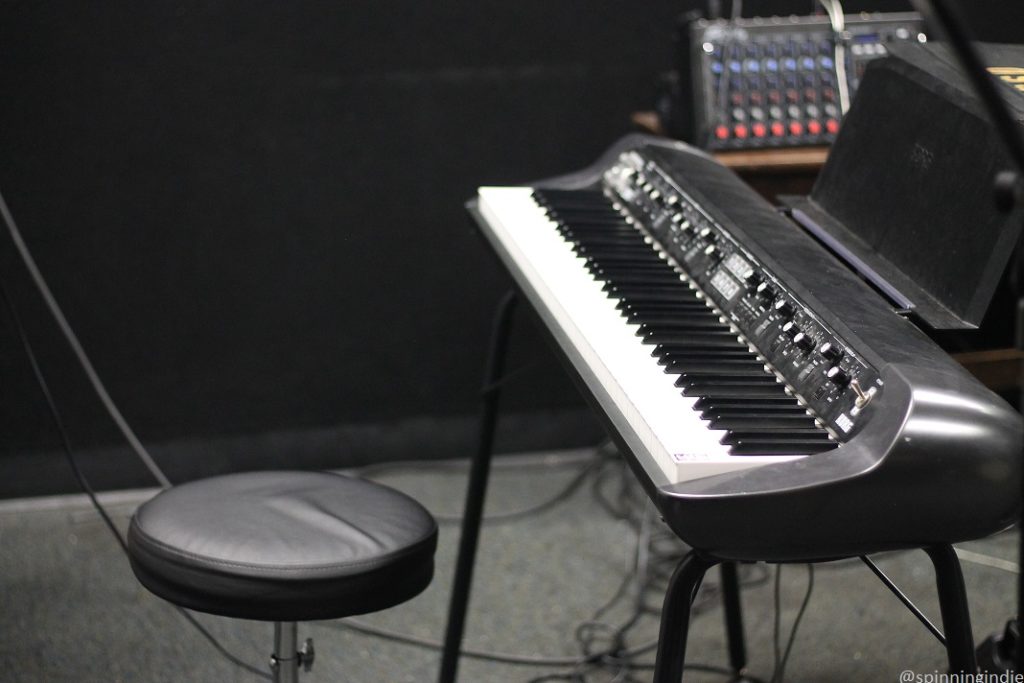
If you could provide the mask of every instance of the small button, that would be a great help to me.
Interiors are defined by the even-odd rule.
[[[822,131],[822,126],[820,122],[816,120],[812,120],[807,123],[807,130],[809,134],[815,135],[819,135]]]
[[[774,137],[782,137],[785,133],[785,127],[782,122],[777,121],[772,122],[770,127],[771,133]]]
[[[743,108],[739,107],[734,107],[732,110],[732,118],[736,121],[740,122],[745,121],[747,117],[747,113]]]
[[[839,128],[839,122],[834,119],[830,119],[826,121],[825,127],[828,132],[834,134],[838,132]]]
[[[755,106],[751,108],[749,114],[750,118],[756,121],[763,121],[765,117],[765,112],[761,107]]]
[[[721,140],[729,139],[730,132],[728,127],[724,125],[720,125],[715,128],[714,133],[715,137]]]
[[[791,121],[788,126],[789,132],[792,136],[799,136],[803,134],[803,125],[798,121]]]
[[[780,119],[784,117],[783,109],[779,106],[770,106],[768,112],[770,117],[776,119]]]
[[[795,105],[790,105],[787,109],[788,117],[790,118],[797,119],[802,117],[802,111],[800,107],[794,104]]]
[[[762,138],[766,136],[767,132],[767,127],[762,122],[757,122],[752,125],[751,130],[754,136],[758,138]]]
[[[733,131],[734,136],[739,139],[744,139],[748,137],[748,130],[746,126],[742,124],[737,124],[739,125],[734,126]]]

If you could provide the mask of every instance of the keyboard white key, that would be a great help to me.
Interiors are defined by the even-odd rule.
[[[667,374],[630,324],[615,307],[616,301],[602,291],[602,283],[594,279],[581,259],[532,197],[531,187],[484,187],[479,189],[479,210],[491,228],[489,235],[520,286],[546,309],[546,319],[555,323],[560,344],[572,346],[570,356],[582,376],[600,384],[598,397],[616,425],[626,424],[630,433],[622,434],[631,447],[643,448],[660,470],[662,483],[672,483],[789,460],[802,456],[734,456],[719,442],[726,432],[711,429],[693,408],[696,398],[685,397],[673,384],[679,375]]]

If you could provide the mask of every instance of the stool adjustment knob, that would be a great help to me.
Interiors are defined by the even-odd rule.
[[[299,663],[305,672],[309,672],[312,668],[315,658],[315,652],[313,638],[307,638],[302,646],[297,653]]]

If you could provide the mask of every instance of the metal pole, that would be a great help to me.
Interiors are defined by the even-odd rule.
[[[473,571],[492,456],[500,393],[500,380],[503,374],[512,319],[517,297],[515,291],[510,291],[501,300],[495,313],[482,393],[478,448],[471,465],[461,528],[461,533],[438,683],[454,683],[456,675],[470,593]]]
[[[730,665],[734,673],[738,676],[746,666],[746,656],[745,643],[737,566],[736,562],[723,562],[720,567],[720,573],[725,621]]]
[[[297,622],[274,622],[274,652],[271,659],[271,665],[274,683],[298,683],[298,661]]]
[[[657,683],[680,683],[683,674],[690,616],[692,602],[707,570],[716,564],[718,560],[706,559],[691,550],[682,560],[671,577],[663,605],[653,681]]]
[[[934,567],[942,620],[950,669],[951,674],[966,673],[973,674],[977,672],[976,657],[967,598],[962,573],[958,559],[952,546],[948,544],[925,547]]]

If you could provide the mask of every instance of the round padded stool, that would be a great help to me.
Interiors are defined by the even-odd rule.
[[[316,619],[332,619],[381,610],[401,603],[420,593],[432,580],[437,533],[435,520],[420,504],[402,493],[372,482],[329,473],[272,471],[225,475],[187,483],[164,491],[138,508],[131,521],[128,533],[130,564],[139,581],[153,593],[179,606],[216,615],[277,622],[293,622]]]

